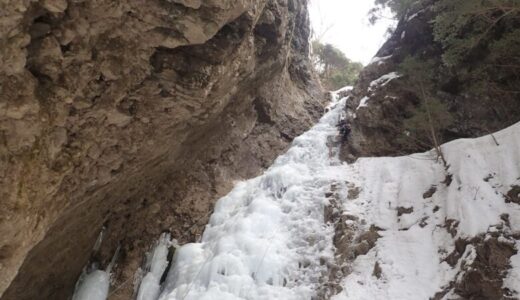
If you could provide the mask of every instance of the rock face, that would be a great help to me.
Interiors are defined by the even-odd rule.
[[[520,104],[517,92],[501,93],[500,88],[519,85],[518,76],[509,76],[505,71],[492,77],[489,82],[484,82],[485,88],[475,91],[470,81],[455,70],[449,70],[442,65],[443,47],[434,40],[432,21],[437,13],[432,8],[435,1],[425,0],[411,10],[398,24],[395,30],[388,40],[378,52],[375,59],[363,70],[358,81],[352,91],[347,109],[349,111],[352,131],[342,149],[344,159],[353,160],[361,156],[377,156],[400,155],[429,150],[434,145],[421,145],[404,142],[403,136],[405,132],[403,121],[413,116],[413,110],[419,106],[423,98],[417,85],[411,85],[404,74],[400,74],[400,65],[408,57],[416,57],[437,67],[431,71],[435,79],[435,97],[445,104],[455,121],[451,126],[439,133],[441,143],[460,138],[478,137],[504,128],[520,120]],[[465,62],[463,66],[469,74],[486,62],[489,52],[482,51]],[[500,37],[503,30],[500,22],[491,33],[491,39]]]
[[[150,243],[162,230],[170,230],[181,242],[195,239],[206,221],[215,200],[229,190],[233,181],[252,176],[271,163],[293,138],[309,126],[321,111],[322,94],[309,67],[309,33],[306,0],[170,0],[85,1],[81,0],[2,0],[0,4],[0,158],[0,292],[2,299],[65,299],[70,297],[75,282],[88,259],[96,237],[103,225],[107,228],[99,259],[104,265],[119,244],[122,249],[115,277],[118,289],[110,298],[128,299],[132,292],[132,277]]]

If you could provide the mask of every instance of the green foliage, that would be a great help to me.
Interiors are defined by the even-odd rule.
[[[511,54],[513,49],[520,51],[518,44],[518,34],[509,34],[518,28],[518,22],[512,22],[510,26],[501,26],[498,34],[494,31],[500,24],[505,24],[510,20],[520,18],[520,0],[438,0],[432,5],[436,16],[433,22],[434,39],[443,46],[443,61],[445,65],[452,68],[461,65],[470,57],[474,56],[477,51],[482,53],[486,51],[497,52],[494,56],[505,55],[507,50]],[[417,10],[420,5],[426,2],[422,0],[375,0],[374,7],[369,14],[369,19],[373,23],[382,17],[382,11],[389,9],[399,20],[411,9]],[[506,42],[497,44],[494,48],[488,48],[489,45],[494,43],[496,38],[500,39],[503,32],[503,37],[509,39],[508,43],[514,47],[508,49],[504,47]]]
[[[408,87],[419,97],[421,101],[419,105],[413,109],[411,118],[406,119],[403,123],[405,130],[404,135],[398,140],[404,144],[408,144],[414,147],[418,146],[424,148],[434,147],[442,160],[446,165],[440,146],[442,142],[442,131],[448,128],[453,124],[454,120],[445,103],[441,102],[435,95],[438,67],[434,60],[424,60],[417,57],[406,57],[399,67],[400,73],[406,76]]]
[[[442,61],[460,81],[465,83],[468,91],[475,95],[486,94],[498,99],[519,94],[520,50],[520,0],[477,0],[473,1],[453,0],[439,0],[435,5],[436,18],[433,23],[434,35],[436,41],[440,43],[443,49]]]
[[[436,73],[438,69],[435,60],[431,59],[425,60],[418,57],[408,56],[399,64],[399,73],[406,75],[407,80],[412,87],[418,87],[414,90],[418,91],[419,85],[422,85],[426,93],[433,89]]]
[[[435,138],[440,141],[442,140],[439,133],[453,124],[454,119],[450,112],[448,111],[447,106],[438,99],[434,98],[427,98],[414,110],[414,115],[410,118],[405,120],[403,124],[406,131],[407,137],[411,138],[413,143],[418,143],[421,145],[428,145],[431,147],[436,145],[431,130],[433,126],[434,132],[437,136]]]
[[[516,0],[475,0],[471,1],[463,0],[441,0],[436,3],[434,8],[437,13],[434,23],[434,34],[436,42],[440,42],[444,49],[443,60],[446,65],[450,67],[454,67],[465,61],[465,59],[476,51],[486,47],[489,39],[493,37],[492,30],[501,22],[508,18],[517,16],[520,12],[520,1]]]
[[[320,78],[325,87],[331,90],[338,89],[342,87],[354,84],[357,79],[359,73],[363,67],[362,63],[353,62],[345,56],[343,52],[330,44],[322,44],[317,41],[312,41],[313,49],[313,62],[320,76]]]
[[[331,90],[336,90],[346,86],[350,86],[354,85],[363,66],[361,63],[350,63],[342,69],[335,70],[332,74],[327,83],[330,87]]]
[[[407,133],[398,139],[403,145],[408,145],[411,149],[424,148],[434,146],[442,159],[442,152],[439,146],[442,141],[442,133],[452,125],[454,120],[445,103],[436,97],[441,93],[459,94],[463,93],[465,97],[483,97],[482,102],[493,106],[494,113],[506,116],[511,104],[520,99],[520,0],[412,0],[408,1],[394,0],[375,0],[374,13],[388,7],[398,19],[425,8],[427,18],[432,12],[434,17],[431,23],[435,43],[428,45],[419,45],[423,51],[417,51],[420,57],[407,57],[400,66],[400,73],[406,75],[408,82],[407,86],[421,101],[411,111],[411,117],[403,123]],[[458,109],[458,103],[452,102],[450,108]]]
[[[388,9],[392,12],[396,19],[401,19],[414,4],[420,0],[375,0],[374,4],[376,5],[369,12],[369,21],[373,24],[383,17],[383,12]]]
[[[516,29],[512,31],[504,34],[501,39],[495,41],[490,44],[489,49],[490,51],[489,60],[495,63],[506,64],[515,64],[520,67],[520,29]],[[503,53],[508,53],[507,58]]]

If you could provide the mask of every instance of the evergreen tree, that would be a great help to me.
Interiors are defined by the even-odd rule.
[[[441,145],[443,142],[441,132],[453,124],[453,118],[447,108],[446,104],[442,102],[434,96],[435,84],[436,80],[435,75],[437,68],[433,60],[424,60],[414,57],[407,57],[400,66],[400,72],[405,75],[410,87],[419,97],[421,101],[418,107],[414,108],[413,115],[411,118],[405,120],[403,124],[406,131],[401,141],[422,147],[433,147],[445,166],[447,166],[447,162],[442,151]]]
[[[440,0],[435,5],[437,16],[434,21],[434,33],[436,41],[440,42],[444,48],[443,61],[448,66],[456,66],[462,62],[476,51],[482,50],[487,44],[492,36],[493,29],[501,22],[505,22],[507,18],[518,17],[520,13],[520,1],[516,0],[476,0],[472,1],[462,0]]]
[[[385,10],[390,10],[390,12],[394,14],[395,18],[400,19],[405,16],[407,12],[414,4],[420,0],[375,0],[374,5],[375,5],[369,12],[369,20],[373,25],[378,20],[382,18]]]

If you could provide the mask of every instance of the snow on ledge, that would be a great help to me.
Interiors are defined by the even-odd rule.
[[[344,87],[339,89],[335,91],[330,92],[333,94],[338,94],[342,92],[351,91],[353,88],[353,86],[346,86]]]
[[[400,75],[396,72],[392,72],[387,74],[386,74],[375,80],[371,82],[369,86],[371,88],[375,88],[373,87],[378,86],[382,87],[386,85],[391,81],[402,76]]]
[[[365,97],[361,99],[359,104],[357,108],[356,107],[356,111],[363,107],[367,107],[368,105],[367,103],[370,98],[366,96]]]
[[[377,63],[378,65],[383,63],[386,60],[392,57],[392,55],[388,55],[390,56],[380,57],[376,57],[378,56],[371,58],[373,59],[369,62],[368,66],[369,65]]]

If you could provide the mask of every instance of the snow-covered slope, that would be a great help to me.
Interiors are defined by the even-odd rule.
[[[484,299],[497,299],[497,288],[485,280],[498,280],[498,290],[502,285],[500,272],[507,272],[507,257],[520,248],[520,203],[512,203],[510,197],[518,197],[518,190],[514,196],[513,186],[520,185],[520,123],[494,134],[498,145],[491,135],[476,139],[458,140],[447,144],[442,147],[450,167],[446,172],[443,165],[432,160],[433,152],[394,158],[365,158],[350,166],[346,180],[358,183],[362,191],[357,199],[343,202],[343,210],[381,229],[377,232],[381,237],[367,255],[360,256],[353,262],[353,272],[342,282],[343,292],[333,299],[429,299],[437,294],[439,298],[452,299],[452,293],[484,295]],[[504,284],[513,298],[520,296],[519,253],[511,258],[513,269],[509,271]],[[479,274],[490,276],[492,272],[477,268],[501,269],[495,278],[479,278]],[[482,290],[478,290],[470,285],[480,285]]]

